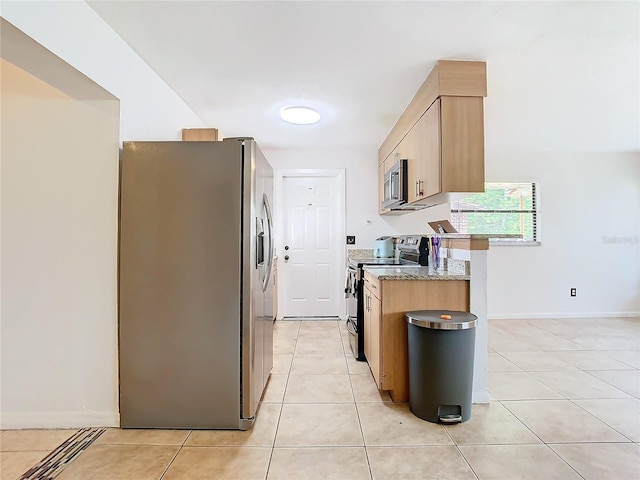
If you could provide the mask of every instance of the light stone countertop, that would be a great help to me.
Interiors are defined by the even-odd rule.
[[[414,267],[392,267],[364,266],[366,272],[381,280],[470,280],[470,275],[458,269],[452,270],[448,270],[440,269],[436,271],[429,267],[422,267],[418,266]]]
[[[518,239],[523,237],[519,234],[472,234],[450,233],[429,233],[421,235],[428,237],[438,236],[443,239],[461,239],[482,240],[496,238],[501,238]]]

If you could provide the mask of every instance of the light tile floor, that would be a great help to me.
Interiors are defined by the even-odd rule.
[[[472,419],[462,424],[444,427],[420,420],[411,414],[407,405],[392,404],[388,395],[376,388],[366,363],[356,362],[351,355],[342,323],[331,321],[279,321],[275,327],[273,372],[252,431],[207,431],[109,430],[59,475],[58,479],[204,480],[299,479],[309,480],[466,479],[492,480],[535,479],[639,480],[640,472],[640,319],[499,320],[489,322],[489,361],[488,386],[492,401],[487,405],[473,405]],[[69,430],[1,431],[1,479],[14,479],[72,434]]]

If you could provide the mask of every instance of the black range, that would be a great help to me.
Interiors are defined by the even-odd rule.
[[[349,340],[351,348],[357,360],[363,361],[367,360],[364,354],[364,297],[363,293],[364,285],[364,276],[363,267],[367,265],[400,265],[400,260],[392,258],[351,258],[349,260],[346,292],[348,317],[347,320],[347,329],[349,333]]]

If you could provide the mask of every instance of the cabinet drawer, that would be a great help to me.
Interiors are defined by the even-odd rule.
[[[370,274],[365,271],[365,275],[364,278],[366,286],[369,288],[373,295],[377,297],[380,301],[381,297],[381,291],[380,280],[376,277]]]

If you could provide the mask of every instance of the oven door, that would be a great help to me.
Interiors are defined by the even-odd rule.
[[[360,345],[358,327],[358,301],[360,282],[357,277],[357,269],[350,266],[348,270],[348,285],[350,286],[346,301],[347,305],[347,317],[346,326],[349,336],[349,343],[352,351],[357,360],[359,358],[359,351],[363,349],[363,345]]]

